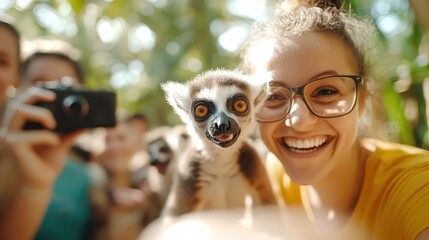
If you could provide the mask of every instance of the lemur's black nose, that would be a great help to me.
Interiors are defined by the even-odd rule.
[[[239,127],[235,120],[229,117],[224,113],[222,112],[213,120],[212,125],[212,132],[214,136],[224,134],[229,134],[232,132],[236,132],[235,128]]]
[[[217,130],[223,133],[225,133],[230,129],[231,123],[229,121],[225,122],[215,123],[215,126]]]

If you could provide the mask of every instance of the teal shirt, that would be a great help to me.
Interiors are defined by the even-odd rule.
[[[41,226],[35,238],[37,240],[77,240],[86,239],[88,230],[90,205],[89,198],[90,177],[86,163],[76,160],[68,158],[63,170],[55,183],[53,195],[48,209]]]

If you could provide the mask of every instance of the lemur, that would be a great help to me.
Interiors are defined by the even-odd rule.
[[[251,197],[253,205],[264,204],[275,204],[276,200],[262,161],[255,149],[251,144],[249,136],[255,131],[256,127],[255,113],[259,104],[264,96],[263,85],[261,81],[231,70],[218,69],[205,72],[197,76],[186,83],[170,82],[162,84],[168,102],[186,125],[190,135],[189,146],[178,160],[172,188],[161,216],[172,217],[195,211],[210,209],[219,209],[239,207],[245,207],[245,198]]]
[[[189,136],[184,125],[180,125],[173,127],[168,127],[166,126],[158,127],[150,131],[145,134],[145,142],[146,148],[149,154],[150,159],[150,165],[155,166],[158,172],[163,175],[166,174],[168,167],[169,163],[181,152],[186,145],[187,140]]]
[[[161,205],[164,205],[172,184],[172,177],[178,157],[182,152],[187,143],[189,136],[184,125],[179,125],[174,127],[168,127],[166,126],[158,127],[150,131],[145,134],[145,143],[149,156],[149,164],[154,167],[155,171],[149,171],[149,180],[150,180],[152,189],[158,194]]]

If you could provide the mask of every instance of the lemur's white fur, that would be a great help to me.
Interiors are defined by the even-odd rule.
[[[252,196],[254,204],[261,204],[276,203],[262,162],[249,141],[249,137],[257,128],[255,114],[264,93],[264,85],[268,77],[252,77],[228,70],[212,70],[199,75],[192,80],[184,84],[172,82],[161,85],[166,94],[166,99],[186,125],[190,135],[190,147],[178,162],[175,181],[164,212],[171,215],[177,215],[196,210],[216,208],[243,207],[245,195]],[[241,131],[235,143],[227,147],[220,147],[207,137],[210,122],[221,113],[237,123]],[[193,102],[197,99],[203,99],[209,101],[215,106],[212,115],[204,121],[199,122],[194,119],[192,110]],[[235,114],[230,111],[231,105],[227,105],[227,101],[237,94],[245,96],[248,100],[249,113],[245,115]],[[187,193],[195,194],[193,196],[183,196]],[[190,204],[193,206],[177,206],[182,205]],[[185,184],[193,184],[196,186],[189,186]]]

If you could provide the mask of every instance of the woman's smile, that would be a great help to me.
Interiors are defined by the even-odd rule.
[[[282,140],[284,144],[290,151],[298,153],[310,153],[316,151],[325,145],[328,141],[328,137],[326,136],[315,136],[317,137],[305,138],[284,137]]]

